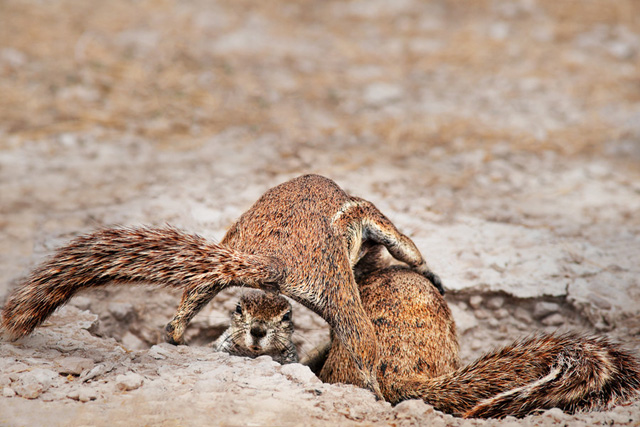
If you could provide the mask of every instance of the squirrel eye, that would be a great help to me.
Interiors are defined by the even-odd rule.
[[[240,303],[239,302],[236,306],[235,311],[235,313],[240,314],[242,314],[242,307]]]
[[[282,319],[283,321],[287,321],[291,320],[291,310],[289,310],[283,315]]]

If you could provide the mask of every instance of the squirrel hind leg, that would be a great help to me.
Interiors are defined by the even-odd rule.
[[[333,222],[341,222],[344,228],[347,224],[359,223],[362,230],[362,240],[370,240],[385,247],[394,258],[405,263],[428,279],[439,291],[443,295],[445,291],[440,278],[431,270],[413,241],[408,237],[400,232],[391,221],[370,202],[353,196]]]

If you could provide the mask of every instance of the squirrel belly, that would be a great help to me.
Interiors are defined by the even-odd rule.
[[[570,333],[559,335],[535,335],[489,353],[467,366],[460,367],[454,321],[445,301],[423,275],[400,266],[386,267],[375,247],[355,268],[364,309],[372,321],[378,342],[378,366],[376,372],[384,399],[394,404],[407,399],[421,399],[443,412],[462,417],[501,418],[507,416],[522,417],[540,410],[557,407],[567,412],[607,409],[632,398],[640,391],[640,365],[636,358],[603,338]],[[340,382],[362,385],[352,362],[339,342],[333,340],[323,364],[311,359],[309,365],[321,366],[319,379],[332,383]]]

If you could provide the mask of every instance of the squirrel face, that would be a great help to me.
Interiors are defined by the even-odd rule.
[[[294,328],[292,321],[292,309],[290,303],[283,297],[277,294],[268,293],[257,291],[252,291],[244,294],[240,299],[231,315],[231,326],[216,343],[217,349],[235,355],[255,358],[261,355],[269,355],[279,361],[281,355],[291,351],[292,336]]]

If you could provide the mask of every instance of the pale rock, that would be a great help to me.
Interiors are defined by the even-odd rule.
[[[34,369],[21,375],[18,382],[13,388],[16,393],[21,396],[27,398],[32,399],[36,398],[50,387],[53,380],[58,377],[57,373],[48,369],[38,368],[34,368]]]
[[[171,345],[167,343],[163,343],[152,346],[149,350],[147,354],[151,357],[158,360],[166,359],[168,357],[172,354],[173,350],[167,346]]]
[[[127,331],[122,338],[122,343],[127,349],[132,350],[142,350],[148,348],[147,344],[145,342],[129,331]]]
[[[497,309],[501,308],[504,304],[505,299],[504,298],[504,297],[497,296],[492,298],[487,301],[486,306],[491,309]]]
[[[109,312],[119,321],[124,321],[129,320],[135,317],[135,310],[132,304],[124,302],[111,302],[108,307]]]
[[[9,397],[7,398],[13,397],[17,394],[16,393],[12,388],[8,387],[4,387],[3,390],[3,397]]]
[[[63,374],[80,375],[83,371],[92,369],[95,364],[94,360],[88,358],[76,357],[67,357],[65,358],[58,359],[58,373]]]
[[[76,296],[71,300],[70,305],[71,305],[81,310],[89,310],[91,306],[92,302],[91,299],[85,296]]]
[[[564,412],[559,408],[554,408],[547,410],[541,415],[546,418],[550,418],[556,421],[561,421],[565,416]]]
[[[87,402],[92,400],[96,400],[98,396],[97,391],[93,389],[88,387],[85,387],[80,390],[78,397],[78,400],[82,402]]]
[[[558,313],[560,309],[560,307],[557,303],[540,301],[542,302],[536,303],[534,308],[533,315],[535,319],[541,319],[549,315],[549,314]]]
[[[559,326],[565,323],[565,319],[561,314],[557,313],[548,316],[543,319],[542,319],[541,323],[546,326]]]
[[[478,309],[481,305],[483,301],[483,297],[479,295],[473,295],[469,300],[469,305],[474,309]]]
[[[427,414],[431,414],[435,412],[433,406],[427,404],[423,401],[418,399],[412,399],[403,401],[394,407],[392,411],[396,416],[396,418],[418,418],[422,417]]]
[[[112,364],[108,366],[104,364],[100,364],[95,366],[90,370],[85,372],[79,377],[82,382],[86,382],[95,378],[103,375],[114,368],[114,365]]]
[[[497,319],[503,319],[507,318],[510,314],[508,310],[504,308],[499,308],[501,309],[496,310],[494,314]]]
[[[144,379],[141,375],[131,372],[123,375],[118,375],[116,378],[116,387],[120,390],[125,391],[129,391],[134,390],[142,386]]]
[[[517,307],[513,314],[514,317],[522,322],[527,323],[531,323],[532,319],[531,313],[527,310],[521,307]]]
[[[308,366],[303,365],[299,363],[284,364],[280,370],[280,372],[288,378],[293,381],[297,381],[301,383],[321,383],[321,382]]]
[[[461,309],[458,306],[452,305],[450,307],[453,317],[455,321],[458,333],[463,333],[477,326],[478,324],[478,320],[474,315],[470,314],[466,311]]]

